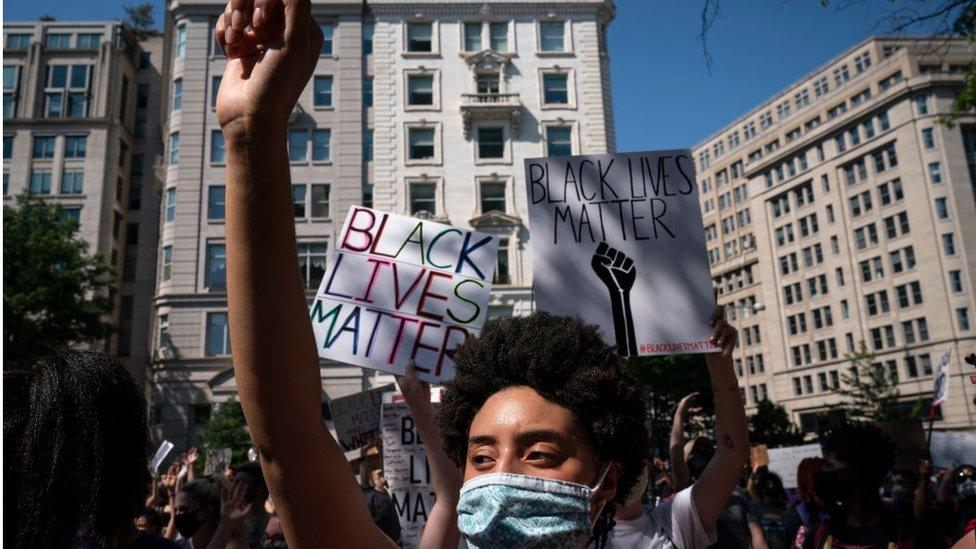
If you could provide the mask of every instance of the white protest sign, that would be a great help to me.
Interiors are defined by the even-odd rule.
[[[158,474],[159,467],[174,447],[173,443],[167,440],[164,440],[155,453],[150,463],[150,469],[153,475]]]
[[[453,378],[454,364],[448,353],[471,336],[478,334],[487,318],[487,306],[497,252],[497,239],[488,235],[429,221],[353,206],[347,217],[310,313],[320,356],[346,363],[401,375],[410,359],[417,362],[417,378],[428,381],[440,381]]]
[[[394,390],[393,384],[328,401],[339,443],[344,452],[358,449],[374,441],[379,433],[380,429],[380,417],[383,394]]]
[[[421,535],[429,513],[435,501],[428,464],[419,434],[415,428],[408,406],[398,394],[386,393],[383,400],[381,429],[383,448],[383,464],[384,474],[389,484],[389,489],[401,526],[401,542],[404,549],[418,548]]]
[[[705,352],[718,350],[708,341],[712,332],[708,322],[715,305],[706,251],[694,164],[689,150],[527,159],[525,165],[532,240],[534,292],[537,308],[554,314],[577,316],[587,323],[599,325],[610,342],[628,356]]]
[[[204,474],[207,475],[222,473],[230,466],[232,458],[232,450],[229,448],[217,448],[215,449],[207,449],[205,455],[205,461]]]
[[[950,358],[949,352],[945,352],[942,357],[940,363],[940,367],[934,378],[934,386],[932,407],[942,406],[946,401],[948,396],[950,376],[949,368]]]
[[[966,432],[955,432],[933,431],[930,446],[931,462],[934,467],[953,467],[963,464],[972,464],[976,459],[976,433]]]
[[[806,458],[815,457],[823,457],[820,443],[789,447],[773,448],[767,451],[769,460],[768,469],[781,477],[784,488],[797,488],[797,469],[801,461]]]

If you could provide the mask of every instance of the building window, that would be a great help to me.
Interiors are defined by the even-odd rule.
[[[231,354],[231,344],[229,336],[228,317],[227,313],[208,313],[206,319],[206,341],[205,356],[223,356]]]
[[[408,105],[413,106],[432,106],[434,102],[433,88],[434,89],[433,75],[421,74],[410,74],[408,77]]]
[[[45,42],[45,47],[49,49],[70,49],[70,41],[71,35],[63,33],[48,33]]]
[[[172,110],[179,110],[182,108],[183,82],[182,78],[178,78],[173,81],[173,99]]]
[[[3,135],[3,159],[11,159],[12,155],[13,142],[14,136],[10,135]]]
[[[181,25],[177,27],[177,33],[176,46],[175,51],[177,59],[181,59],[185,57],[186,49],[187,33],[187,29],[185,25]]]
[[[409,143],[409,149],[408,158],[412,160],[422,160],[435,158],[435,128],[430,128],[414,127],[408,129]]]
[[[479,73],[476,78],[477,92],[479,94],[496,94],[500,93],[500,74],[496,72],[490,72],[488,73]]]
[[[166,189],[165,212],[165,222],[171,222],[175,221],[176,195],[176,187],[171,187]]]
[[[373,37],[375,28],[375,24],[372,22],[364,22],[362,26],[362,51],[363,55],[368,55],[373,53]]]
[[[329,161],[331,157],[331,130],[327,129],[315,129],[312,133],[312,160],[319,162]]]
[[[296,130],[290,130],[288,134],[288,143],[289,159],[291,163],[300,162],[306,162],[308,157],[308,131],[304,129],[298,129]]]
[[[179,132],[174,132],[170,134],[169,151],[169,161],[170,165],[177,165],[179,162],[180,134]]]
[[[305,289],[315,290],[325,274],[327,245],[324,243],[300,243],[297,245],[299,266]]]
[[[957,324],[960,331],[969,331],[971,328],[969,316],[968,312],[968,308],[964,307],[960,308],[956,308],[956,312]]]
[[[955,253],[954,234],[952,233],[947,233],[942,235],[943,246],[946,256],[954,256],[956,252]]]
[[[432,183],[411,183],[409,188],[410,214],[414,215],[420,212],[428,212],[433,215],[437,215],[436,200],[436,184]]]
[[[363,107],[366,108],[372,107],[374,102],[373,94],[374,78],[373,76],[364,76],[363,81]]]
[[[35,159],[50,159],[54,157],[54,152],[56,141],[56,136],[35,136],[33,139],[33,152],[32,157]]]
[[[162,280],[167,281],[171,280],[172,274],[172,246],[164,246],[162,250]]]
[[[81,194],[83,191],[84,172],[77,170],[65,170],[62,175],[61,188],[61,194]]]
[[[64,157],[67,159],[76,159],[85,158],[86,154],[87,136],[67,136],[65,139],[65,148]]]
[[[922,140],[924,148],[930,150],[935,148],[934,133],[932,128],[926,128],[921,131]]]
[[[218,95],[222,79],[222,76],[213,76],[211,80],[210,101],[210,106],[212,109],[215,108]]]
[[[928,164],[929,177],[932,184],[938,184],[942,183],[941,166],[939,162],[934,162]]]
[[[71,221],[74,225],[76,231],[80,225],[80,219],[81,207],[63,207],[61,211],[61,219]]]
[[[949,212],[947,203],[947,199],[943,197],[935,198],[935,206],[938,219],[949,219]]]
[[[561,21],[539,22],[540,44],[540,50],[544,52],[562,52],[566,51],[565,36],[565,23]]]
[[[225,217],[225,186],[221,185],[209,186],[208,192],[207,215],[208,220],[223,220]]]
[[[217,291],[219,292],[226,291],[226,274],[227,270],[226,255],[226,246],[223,244],[207,244],[206,253],[205,278],[204,284],[207,289],[212,292]]]
[[[928,113],[927,96],[923,95],[915,96],[915,104],[919,115],[927,115]]]
[[[213,164],[223,164],[225,161],[225,145],[224,136],[221,130],[212,130],[211,135],[211,139],[210,162]]]
[[[330,184],[315,184],[311,186],[311,216],[314,218],[330,218]]]
[[[46,195],[51,193],[51,186],[52,174],[50,170],[35,170],[31,172],[29,188],[30,194],[35,195]]]
[[[432,23],[409,23],[407,26],[407,52],[433,52],[433,47],[432,41],[433,33],[433,27]]]
[[[10,50],[25,50],[29,48],[31,38],[31,34],[7,34],[6,48]]]
[[[480,196],[481,212],[486,213],[490,211],[506,212],[506,183],[499,181],[485,181],[480,183]]]
[[[478,127],[478,159],[501,159],[505,157],[505,146],[504,129],[500,127]]]
[[[373,130],[368,130],[363,133],[363,162],[369,162],[373,161]]]
[[[97,49],[101,41],[101,34],[82,33],[77,36],[77,49]]]
[[[3,117],[7,119],[15,117],[17,107],[20,67],[13,65],[5,65],[3,68]]]
[[[313,105],[316,107],[331,107],[333,103],[333,76],[328,76],[319,75],[314,77],[314,86]]]
[[[953,270],[949,271],[950,285],[953,292],[958,293],[963,292],[963,286],[961,274],[961,270]]]
[[[306,185],[302,184],[292,185],[293,213],[295,219],[304,219],[306,216]]]
[[[497,253],[493,284],[504,285],[511,284],[509,268],[509,239],[503,237],[498,239],[499,241]]]
[[[362,202],[363,206],[368,208],[372,208],[373,204],[373,185],[368,183],[364,183],[362,189]]]
[[[548,126],[546,129],[546,134],[547,156],[568,156],[572,155],[572,128],[568,126]]]
[[[508,39],[508,22],[491,22],[489,25],[490,49],[496,52],[509,52]]]
[[[333,23],[322,23],[320,27],[323,37],[323,41],[320,53],[323,56],[331,56],[333,52],[334,32],[334,27]]]
[[[463,40],[464,52],[476,52],[482,49],[482,23],[464,23],[463,28],[464,38]]]
[[[565,105],[569,104],[568,78],[568,74],[564,73],[549,73],[543,75],[543,97],[545,105]]]

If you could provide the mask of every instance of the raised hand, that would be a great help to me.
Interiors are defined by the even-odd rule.
[[[247,517],[251,510],[253,503],[247,500],[247,484],[242,482],[238,482],[229,490],[222,490],[221,495],[221,525],[236,526]]]
[[[409,402],[414,403],[430,403],[430,388],[429,383],[421,381],[417,378],[415,373],[416,365],[415,361],[410,361],[406,366],[405,372],[403,376],[396,376],[397,383],[405,399]]]
[[[602,242],[598,246],[591,259],[591,267],[606,287],[609,294],[614,324],[617,348],[620,353],[625,355],[634,356],[638,354],[630,302],[630,292],[636,278],[636,269],[632,260],[624,253]]]
[[[243,124],[242,130],[252,125],[271,125],[283,130],[288,116],[312,74],[319,56],[323,38],[321,29],[312,19],[308,0],[230,0],[216,26],[215,35],[228,60],[216,101],[217,118],[222,128]]]

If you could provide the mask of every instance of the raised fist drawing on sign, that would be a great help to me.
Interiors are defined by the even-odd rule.
[[[632,259],[622,252],[601,241],[591,259],[591,267],[606,287],[609,293],[615,330],[616,344],[621,355],[635,356],[638,354],[630,301],[630,293],[636,278],[636,269]]]

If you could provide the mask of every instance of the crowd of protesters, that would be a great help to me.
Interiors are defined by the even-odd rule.
[[[168,548],[332,547],[366,549],[397,546],[400,526],[382,474],[364,470],[357,476],[322,423],[319,363],[300,277],[288,269],[296,255],[285,132],[289,113],[316,66],[323,37],[306,0],[230,0],[215,33],[229,59],[215,108],[227,142],[228,299],[235,375],[249,430],[261,458],[212,475],[196,476],[198,452],[187,450],[154,479],[146,463],[150,448],[143,395],[123,366],[94,351],[57,351],[32,372],[4,374],[4,540],[11,547]],[[455,350],[456,376],[445,384],[440,410],[434,414],[426,385],[415,378],[412,365],[398,381],[422,438],[436,498],[419,543],[422,549],[538,547],[651,548],[744,547],[765,548],[940,548],[973,541],[976,512],[976,468],[968,466],[933,471],[926,461],[911,470],[896,470],[894,445],[873,425],[840,422],[821,437],[823,458],[804,460],[797,471],[798,490],[787,492],[780,477],[762,465],[750,470],[747,424],[731,357],[738,336],[718,307],[711,319],[713,352],[705,356],[715,410],[713,435],[685,441],[685,421],[695,410],[695,394],[677,406],[667,459],[651,459],[643,399],[623,360],[593,325],[540,312],[524,317],[495,320]]]

